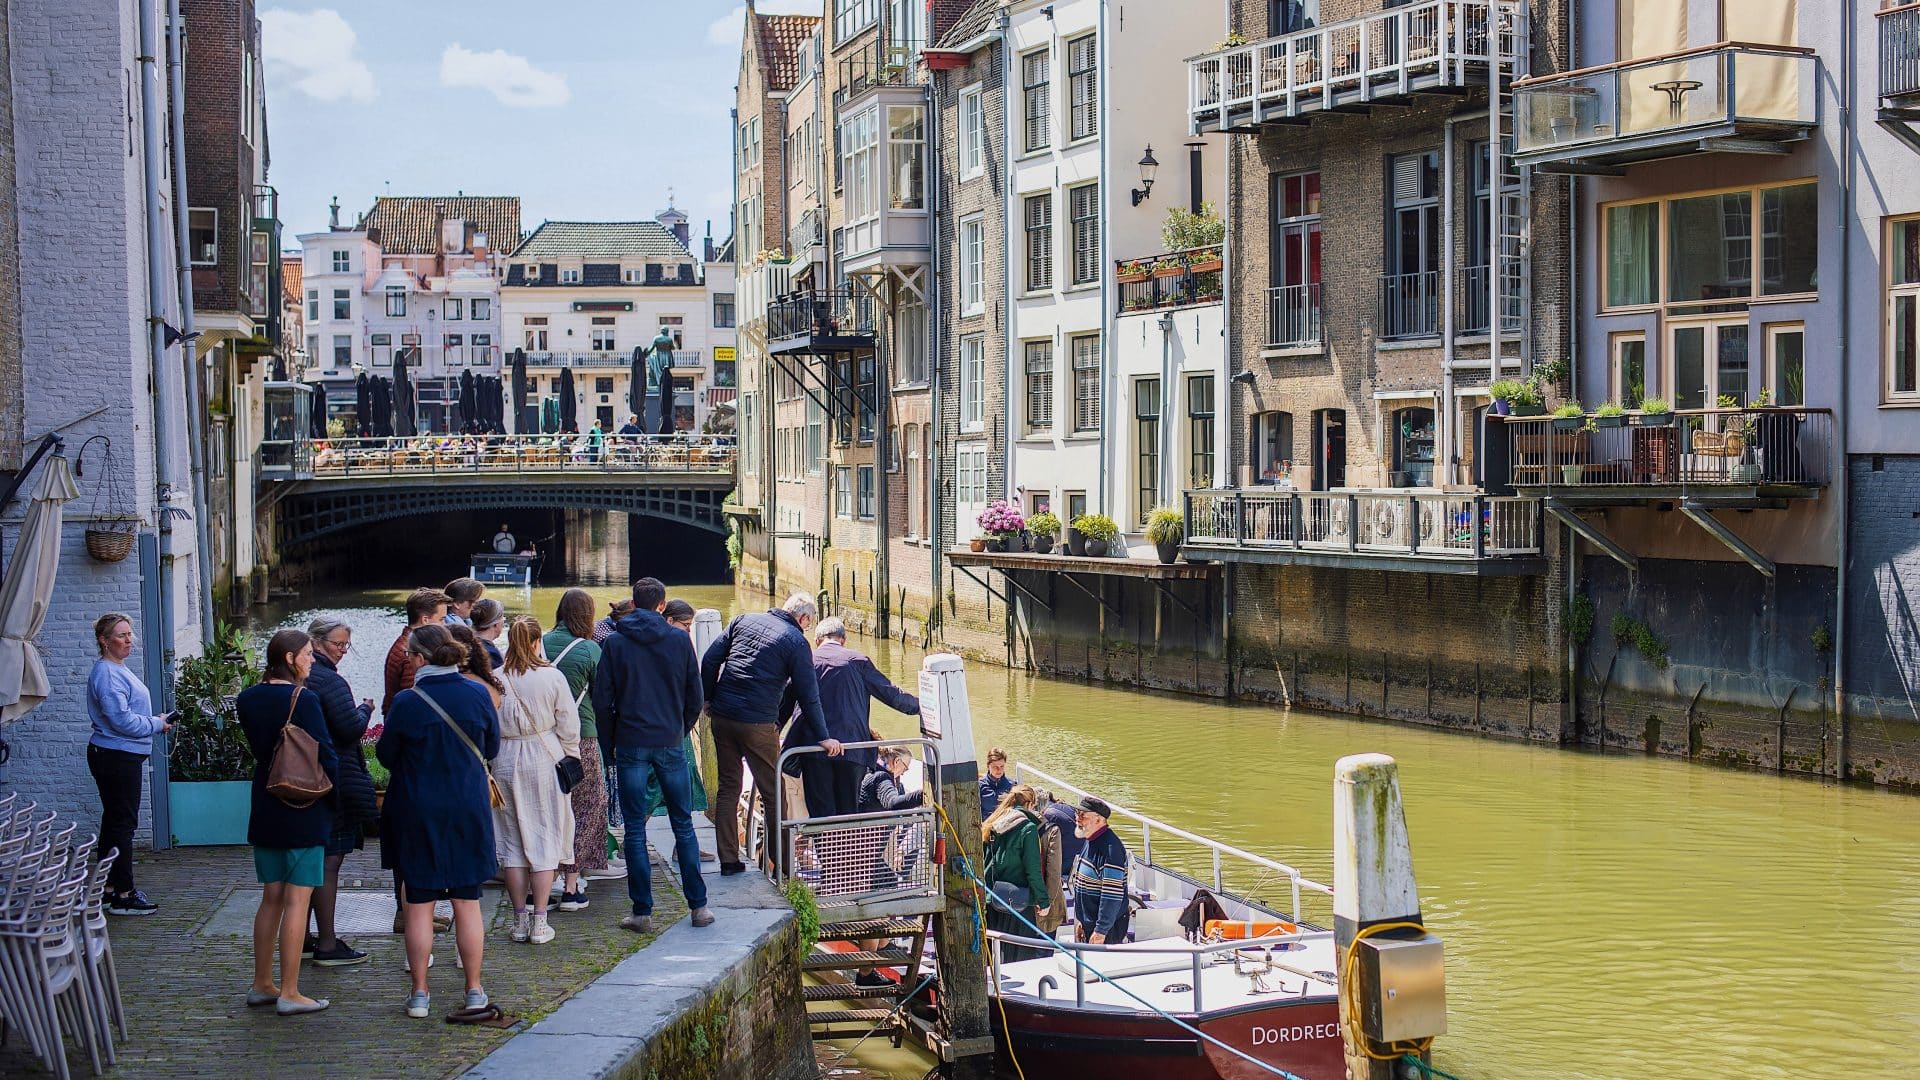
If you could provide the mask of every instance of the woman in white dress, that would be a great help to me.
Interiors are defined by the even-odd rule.
[[[532,616],[519,616],[511,624],[503,673],[506,689],[500,709],[501,747],[492,769],[505,797],[505,805],[494,809],[497,857],[516,910],[512,941],[543,944],[553,940],[554,932],[548,922],[549,893],[557,867],[572,857],[575,826],[570,800],[560,785],[556,767],[564,757],[579,758],[580,721],[567,678],[542,656],[540,624]]]

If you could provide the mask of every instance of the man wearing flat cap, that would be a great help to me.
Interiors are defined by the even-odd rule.
[[[1111,810],[1106,802],[1088,795],[1079,802],[1075,815],[1075,836],[1084,840],[1084,846],[1075,860],[1071,880],[1075,898],[1076,940],[1083,943],[1099,944],[1124,942],[1130,924],[1130,913],[1127,901],[1128,855],[1124,845],[1108,826]]]

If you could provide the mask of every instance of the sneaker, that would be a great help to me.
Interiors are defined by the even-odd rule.
[[[149,901],[142,892],[137,890],[109,898],[107,906],[108,915],[135,917],[153,915],[158,909],[157,905]]]
[[[875,971],[862,971],[853,978],[853,985],[861,987],[876,987],[893,986],[893,981]]]
[[[745,864],[740,862],[720,862],[720,872],[721,876],[734,876],[743,874],[747,871]]]
[[[403,973],[410,974],[411,970],[410,963],[410,959],[406,958],[403,953]],[[435,957],[430,951],[428,961],[428,968],[431,969],[435,963]]]
[[[477,987],[465,991],[465,1008],[469,1010],[483,1008],[489,1004],[489,998],[484,988]]]
[[[538,945],[551,942],[555,936],[555,932],[549,923],[547,914],[543,912],[535,912],[532,916],[528,939],[530,943]]]
[[[330,967],[349,966],[365,962],[369,955],[364,951],[354,949],[342,939],[336,939],[336,945],[332,950],[324,951],[316,950],[309,955],[311,959],[317,966]]]
[[[559,910],[571,912],[585,909],[590,905],[584,891],[574,893],[562,892],[558,905]]]
[[[712,925],[716,919],[709,907],[701,906],[693,909],[691,913],[691,919],[693,927],[704,927]]]
[[[302,960],[309,960],[313,958],[317,948],[318,942],[317,936],[309,935],[305,939],[303,944],[302,955]]]
[[[622,919],[620,923],[621,928],[642,934],[652,933],[654,929],[654,921],[650,915],[631,915]]]
[[[609,863],[607,868],[586,871],[583,876],[588,879],[618,879],[627,877],[627,868],[623,860]]]
[[[712,862],[716,861],[717,856],[712,852],[702,850],[700,853],[700,860],[703,862]]]
[[[530,913],[523,909],[515,912],[513,917],[514,921],[510,933],[510,941],[517,943],[526,943],[529,939],[530,927],[529,929]]]
[[[425,1018],[429,1016],[430,1010],[430,994],[423,991],[411,991],[408,996],[406,1006],[406,1014],[412,1018]]]

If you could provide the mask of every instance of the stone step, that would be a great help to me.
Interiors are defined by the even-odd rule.
[[[880,967],[902,966],[907,962],[904,957],[868,951],[840,952],[829,952],[815,951],[803,959],[802,971],[829,971],[862,970]]]
[[[885,986],[861,986],[850,983],[812,984],[803,986],[803,999],[808,1002],[831,1001],[897,997],[901,989],[896,983]]]
[[[821,929],[817,939],[823,941],[840,941],[875,938],[889,938],[918,935],[927,929],[924,920],[911,918],[865,920],[825,925]]]

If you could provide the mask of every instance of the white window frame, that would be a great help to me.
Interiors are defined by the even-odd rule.
[[[970,180],[985,174],[986,136],[983,84],[977,83],[963,89],[959,96],[958,112],[959,118],[959,144],[960,180]]]
[[[1911,282],[1897,282],[1896,277],[1899,254],[1894,248],[1896,228],[1901,223],[1911,222],[1920,229],[1920,215],[1903,215],[1889,218],[1885,222],[1882,264],[1884,268],[1883,392],[1885,404],[1905,406],[1920,405],[1920,346],[1911,360],[1915,368],[1913,387],[1907,390],[1900,390],[1896,385],[1895,348],[1899,329],[1895,322],[1900,300],[1905,299],[1910,306],[1915,325],[1913,339],[1920,345],[1920,274]]]
[[[984,241],[985,219],[983,214],[976,214],[961,219],[958,232],[959,244],[961,314],[966,315],[979,315],[985,312],[985,246]]]
[[[390,318],[405,317],[407,312],[406,296],[407,290],[405,286],[387,286],[384,291],[386,316]]]
[[[1068,347],[1072,373],[1073,410],[1072,429],[1076,434],[1097,433],[1100,429],[1103,406],[1103,348],[1099,333],[1069,336]],[[1085,342],[1091,342],[1091,364],[1082,364],[1081,345]],[[1090,387],[1083,384],[1090,379]]]
[[[470,320],[475,321],[488,321],[491,317],[491,297],[481,297],[470,299]]]
[[[1763,392],[1769,392],[1772,404],[1803,408],[1806,403],[1806,330],[1804,322],[1795,320],[1763,324],[1764,352],[1762,379]],[[1786,401],[1781,385],[1779,339],[1788,335],[1798,335],[1801,340],[1800,364],[1801,400],[1792,402]]]
[[[559,284],[580,284],[582,271],[578,268],[561,268],[559,272]]]
[[[880,222],[883,200],[881,105],[875,104],[848,117],[841,123],[842,169],[847,220],[846,253],[853,254],[872,250],[881,244]]]
[[[1100,195],[1098,181],[1069,187],[1065,192],[1068,213],[1070,270],[1069,277],[1071,286],[1097,285],[1101,279],[1100,232]],[[1083,202],[1090,211],[1085,217],[1080,214]]]
[[[955,479],[956,533],[958,540],[965,541],[979,535],[981,531],[977,521],[978,513],[984,509],[987,499],[987,448],[985,442],[966,442],[956,446],[956,475]]]
[[[1609,400],[1619,404],[1628,409],[1638,409],[1640,402],[1636,400],[1627,400],[1628,393],[1622,360],[1623,346],[1632,342],[1639,342],[1641,349],[1643,396],[1652,396],[1656,393],[1653,384],[1653,365],[1647,353],[1648,334],[1643,330],[1617,332],[1608,336],[1608,364]]]
[[[852,467],[843,465],[835,467],[833,475],[835,490],[835,517],[851,519],[853,515],[853,494]]]
[[[1022,415],[1024,430],[1029,436],[1047,436],[1053,433],[1057,414],[1057,358],[1051,337],[1021,341]],[[1046,378],[1045,417],[1036,416],[1036,376],[1043,373]],[[1044,362],[1038,363],[1041,359],[1037,350],[1045,350]]]
[[[442,317],[448,321],[462,321],[464,310],[464,302],[459,298],[450,297],[443,300]]]
[[[351,272],[351,253],[349,249],[333,249],[331,262],[332,272],[339,273]]]
[[[336,320],[350,320],[352,316],[352,289],[334,289],[332,299],[332,318]],[[346,305],[345,310],[340,306],[344,303]]]
[[[219,260],[219,209],[214,207],[189,207],[189,233],[190,239],[200,226],[194,224],[195,220],[204,215],[210,215],[212,219],[211,229],[212,237],[209,256],[203,258],[198,243],[190,245],[190,266],[216,266]]]
[[[960,421],[962,432],[982,432],[985,427],[985,339],[983,335],[964,335],[960,342]]]
[[[615,326],[594,326],[589,329],[590,351],[602,353],[608,353],[616,351],[617,334]]]

